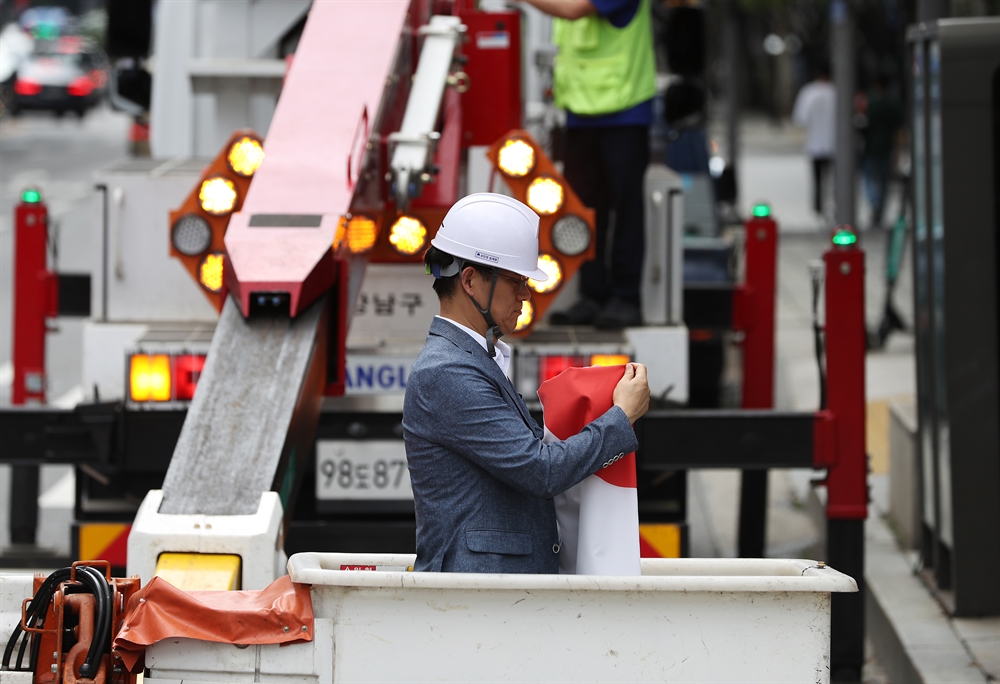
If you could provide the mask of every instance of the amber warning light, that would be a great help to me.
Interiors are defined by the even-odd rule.
[[[389,241],[400,254],[411,255],[423,250],[426,244],[427,230],[421,221],[415,217],[401,216],[390,229]]]
[[[537,267],[548,275],[548,279],[544,281],[537,281],[533,279],[528,279],[528,285],[534,292],[539,293],[549,292],[556,289],[561,283],[563,270],[559,260],[548,254],[542,254],[538,256]]]
[[[206,354],[181,353],[177,354],[157,353],[134,353],[129,358],[129,397],[132,402],[141,403],[160,403],[174,401],[189,401],[193,399],[196,387],[206,361]]]
[[[231,169],[238,174],[244,177],[252,176],[260,166],[264,158],[263,146],[260,140],[248,136],[244,136],[232,145],[227,156],[227,160]]]
[[[216,309],[221,311],[225,296],[224,275],[225,251],[224,240],[231,216],[240,209],[254,175],[265,159],[262,140],[250,131],[239,131],[233,135],[205,171],[182,205],[170,213],[170,233],[171,255],[180,261]]]
[[[545,281],[528,280],[528,285],[531,291],[531,300],[524,302],[514,333],[520,335],[528,334],[534,325],[544,318],[547,309],[558,295],[563,285],[570,280],[583,263],[594,256],[595,234],[593,211],[585,207],[566,182],[554,164],[526,130],[514,130],[495,142],[486,154],[509,188],[512,196],[528,205],[540,218],[538,233],[539,243],[538,268],[549,276]]]
[[[534,148],[524,140],[513,138],[505,141],[503,145],[498,152],[498,166],[506,175],[514,177],[522,177],[526,175],[534,168],[535,162]]]
[[[515,332],[522,331],[532,324],[534,315],[534,309],[529,300],[522,301],[522,309],[515,326]]]

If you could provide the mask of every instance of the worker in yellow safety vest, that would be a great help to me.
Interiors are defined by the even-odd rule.
[[[649,0],[522,0],[553,17],[553,41],[559,49],[555,63],[554,85],[556,105],[567,110],[564,175],[581,200],[596,211],[596,259],[581,266],[579,300],[569,309],[551,314],[550,322],[563,325],[594,325],[612,330],[641,324],[640,290],[644,245],[643,177],[649,159],[649,135],[656,84]]]

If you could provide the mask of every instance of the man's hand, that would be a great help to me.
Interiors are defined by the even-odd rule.
[[[650,392],[647,380],[647,370],[643,364],[630,363],[626,365],[623,377],[617,384],[613,394],[613,404],[619,407],[624,411],[630,422],[634,424],[640,417],[646,413],[649,407],[649,398]]]

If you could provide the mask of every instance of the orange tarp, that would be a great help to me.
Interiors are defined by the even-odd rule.
[[[185,592],[156,576],[129,600],[126,618],[112,645],[131,673],[141,672],[145,647],[167,638],[182,637],[220,643],[243,644],[285,644],[313,640],[314,617],[308,585],[293,583],[287,574],[260,591],[199,591]]]

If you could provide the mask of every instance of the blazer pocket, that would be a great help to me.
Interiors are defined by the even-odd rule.
[[[496,530],[466,530],[466,536],[468,549],[473,552],[486,553],[495,553],[511,555],[529,555],[533,552],[531,538],[528,533],[512,531]]]

